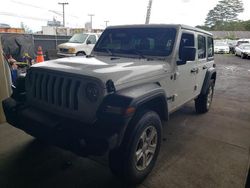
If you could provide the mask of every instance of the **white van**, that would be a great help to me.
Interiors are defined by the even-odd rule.
[[[58,51],[57,55],[60,57],[64,57],[79,56],[89,55],[94,47],[95,44],[100,36],[100,34],[98,33],[76,33],[78,34],[74,34],[67,43],[65,43],[58,45],[57,49]]]

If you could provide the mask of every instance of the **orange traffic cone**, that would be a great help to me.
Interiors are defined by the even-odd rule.
[[[37,63],[44,62],[44,58],[42,50],[42,47],[40,46],[38,46],[38,48],[36,60]]]

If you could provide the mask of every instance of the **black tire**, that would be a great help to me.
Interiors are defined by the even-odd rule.
[[[215,86],[214,80],[210,80],[209,85],[205,94],[200,94],[196,100],[195,98],[195,108],[197,113],[204,113],[208,112],[211,106],[212,101],[214,92],[214,84]]]
[[[244,59],[247,57],[242,53],[241,54],[241,58]]]
[[[75,55],[78,56],[84,56],[87,55],[83,52],[79,52]]]
[[[109,157],[109,163],[112,173],[120,178],[130,184],[137,184],[143,181],[146,177],[152,170],[155,164],[160,149],[161,139],[162,124],[158,114],[152,111],[144,111],[139,113],[129,126],[122,143],[119,148],[110,152]],[[154,153],[148,153],[147,154],[149,147],[154,145],[154,151],[151,147],[151,149]],[[138,160],[136,158],[136,152],[137,150]],[[153,136],[152,137],[151,142],[149,137]],[[146,157],[145,163],[142,163]],[[156,134],[156,136],[152,135]],[[148,141],[145,140],[149,139]]]

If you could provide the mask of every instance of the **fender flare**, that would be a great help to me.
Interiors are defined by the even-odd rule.
[[[216,73],[217,75],[216,70],[214,67],[212,67],[208,69],[206,73],[205,77],[201,91],[201,95],[202,94],[204,95],[206,92],[209,86],[209,83],[211,79],[215,79],[213,80],[216,81]]]
[[[113,106],[124,108],[133,107],[137,110],[142,107],[149,102],[153,100],[157,100],[161,101],[160,104],[162,104],[161,109],[159,106],[159,109],[163,110],[162,114],[164,115],[161,118],[168,120],[168,109],[167,96],[164,90],[159,84],[155,83],[149,83],[151,84],[147,84],[139,85],[123,89],[107,96],[104,100],[101,106],[103,107],[108,105]]]

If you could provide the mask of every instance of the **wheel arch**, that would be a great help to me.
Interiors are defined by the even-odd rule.
[[[168,120],[168,110],[167,97],[166,93],[159,83],[152,83],[151,84],[147,84],[140,86],[135,87],[128,90],[127,89],[127,94],[133,93],[134,96],[131,96],[132,100],[130,104],[130,105],[135,107],[136,108],[136,112],[140,111],[144,109],[155,111],[160,117],[160,118],[164,120]]]
[[[201,93],[204,94],[205,94],[209,86],[209,83],[211,79],[215,80],[213,81],[216,82],[217,75],[216,70],[214,67],[212,67],[208,69],[206,74],[205,77],[202,88]]]
[[[84,51],[77,51],[76,56],[81,53],[84,53],[82,54],[86,55],[86,52]]]

